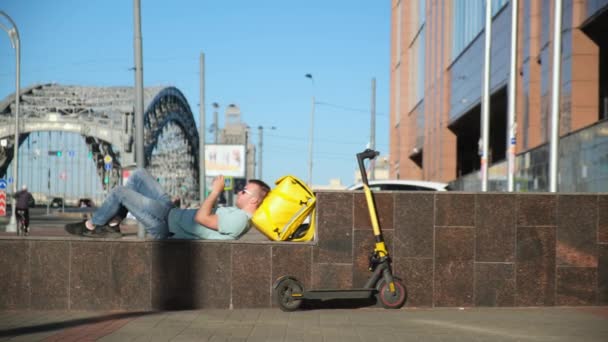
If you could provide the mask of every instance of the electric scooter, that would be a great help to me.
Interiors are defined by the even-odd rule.
[[[373,273],[362,288],[342,289],[317,289],[305,290],[303,284],[292,276],[281,276],[273,285],[273,296],[280,309],[284,311],[296,311],[305,300],[361,299],[368,299],[374,296],[383,307],[389,309],[398,309],[404,305],[407,297],[407,291],[401,280],[393,276],[390,257],[379,225],[373,195],[370,189],[364,165],[366,159],[372,160],[379,155],[378,151],[367,149],[357,155],[358,164],[362,179],[367,204],[375,238],[375,247],[369,259],[369,270]]]

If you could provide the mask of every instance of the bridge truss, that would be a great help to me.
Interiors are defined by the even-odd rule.
[[[134,89],[130,87],[96,87],[68,86],[56,84],[43,84],[22,89],[20,100],[20,146],[32,132],[55,131],[76,133],[81,135],[96,168],[98,179],[104,189],[110,189],[120,184],[122,179],[122,171],[135,166],[134,125]],[[172,196],[178,196],[186,201],[198,200],[199,148],[198,132],[189,104],[181,92],[176,87],[153,87],[144,89],[144,150],[145,166],[159,181],[165,190]],[[0,139],[6,142],[5,146],[0,146],[0,178],[5,177],[9,166],[13,158],[14,144],[15,101],[13,93],[0,103]],[[112,157],[112,170],[106,171],[104,160],[106,156]],[[108,176],[107,185],[103,179]]]

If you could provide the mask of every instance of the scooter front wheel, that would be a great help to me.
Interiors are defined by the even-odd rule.
[[[405,304],[407,297],[407,292],[405,287],[399,279],[395,278],[394,280],[395,292],[391,292],[388,283],[386,283],[384,279],[380,279],[377,286],[378,292],[376,296],[378,300],[384,308],[389,309],[396,309],[400,308]]]
[[[298,309],[302,303],[302,299],[297,299],[292,296],[293,293],[302,295],[303,289],[302,284],[296,280],[292,278],[285,278],[279,282],[275,288],[274,294],[276,303],[282,311],[290,312]]]

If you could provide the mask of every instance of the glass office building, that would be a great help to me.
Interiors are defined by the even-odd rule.
[[[479,151],[486,0],[392,0],[391,53],[390,178],[415,179],[448,182],[457,190],[480,190],[480,162]],[[563,0],[562,28],[560,135],[558,173],[558,191],[608,191],[608,34],[608,0]],[[548,191],[549,140],[552,69],[554,0],[518,0],[516,80],[516,139],[515,188],[519,191]],[[506,190],[507,123],[511,36],[511,2],[506,0],[492,0],[492,34],[490,92],[489,190]]]

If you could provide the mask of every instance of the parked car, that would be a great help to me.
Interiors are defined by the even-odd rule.
[[[53,197],[50,203],[51,208],[52,207],[62,207],[63,205],[63,198],[59,197]]]
[[[80,198],[77,205],[79,208],[88,207],[93,207],[94,205],[94,203],[92,199],[88,198]]]
[[[448,191],[449,189],[447,183],[412,180],[379,180],[369,181],[369,186],[372,191]],[[363,183],[358,183],[347,188],[347,190],[363,190]]]

